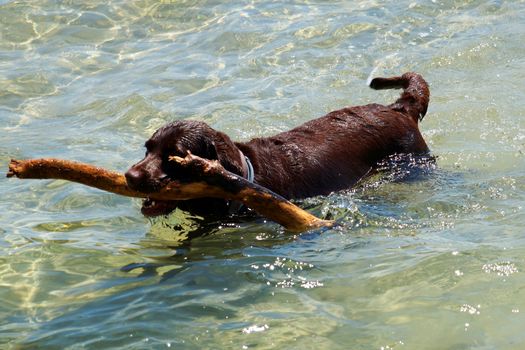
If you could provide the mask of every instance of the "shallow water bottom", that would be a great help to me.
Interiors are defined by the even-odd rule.
[[[204,121],[238,141],[274,134],[344,106],[394,101],[399,91],[373,91],[364,86],[368,78],[417,71],[431,84],[431,104],[420,129],[437,159],[437,170],[423,176],[398,182],[395,177],[377,177],[352,190],[308,200],[299,204],[316,215],[333,217],[341,224],[336,228],[293,235],[265,219],[222,222],[206,230],[208,234],[188,241],[196,222],[179,212],[160,220],[149,221],[140,215],[140,202],[62,181],[0,180],[0,347],[10,349],[409,349],[521,349],[525,346],[524,323],[525,131],[524,66],[523,52],[525,7],[521,1],[333,2],[238,3],[214,1],[148,1],[63,3],[49,0],[32,4],[0,0],[0,171],[5,171],[10,158],[52,157],[79,160],[122,172],[143,156],[143,142],[159,127],[169,121],[189,118]]]

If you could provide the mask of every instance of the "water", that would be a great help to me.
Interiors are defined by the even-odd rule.
[[[431,84],[432,102],[421,128],[438,161],[437,171],[409,182],[376,178],[354,191],[309,200],[301,205],[318,215],[331,215],[341,222],[339,228],[293,236],[275,224],[261,220],[211,227],[207,236],[184,242],[195,221],[179,213],[153,223],[139,215],[140,202],[62,181],[0,179],[0,348],[26,349],[394,349],[522,349],[525,345],[525,230],[525,87],[525,3],[521,1],[408,1],[386,2],[365,0],[346,2],[94,1],[72,2],[0,2],[0,175],[3,179],[10,158],[56,157],[87,162],[122,171],[143,156],[143,142],[157,127],[170,120],[189,118],[202,120],[240,140],[279,132],[343,106],[394,100],[398,91],[372,91],[364,84],[370,76],[395,75],[412,70],[421,73]]]

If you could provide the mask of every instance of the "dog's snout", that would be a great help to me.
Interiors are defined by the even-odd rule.
[[[167,175],[162,171],[161,162],[155,158],[149,157],[132,166],[125,174],[128,187],[134,190],[145,193],[156,192],[166,181]]]
[[[140,190],[141,186],[145,181],[145,174],[141,171],[137,169],[132,167],[132,168],[128,170],[125,174],[125,176],[127,183],[129,187],[136,190]]]

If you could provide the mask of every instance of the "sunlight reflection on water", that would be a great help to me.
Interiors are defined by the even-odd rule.
[[[395,171],[378,175],[352,190],[302,201],[301,205],[317,215],[335,218],[339,227],[292,236],[275,224],[261,219],[225,222],[203,229],[207,234],[191,240],[185,239],[198,225],[180,212],[160,220],[149,221],[139,214],[139,202],[60,181],[1,181],[0,224],[0,344],[8,348],[331,348],[520,348],[523,343],[523,278],[525,180],[524,176],[525,126],[523,40],[525,9],[520,1],[341,2],[246,3],[165,1],[97,2],[67,3],[48,1],[33,4],[0,0],[0,125],[2,170],[10,158],[57,157],[88,162],[122,171],[142,156],[144,139],[165,122],[185,118],[202,120],[240,140],[277,133],[343,106],[373,102],[388,103],[400,92],[373,92],[364,85],[372,76],[397,74],[410,70],[418,71],[430,82],[432,97],[429,112],[420,128],[437,158],[437,168],[414,179]]]

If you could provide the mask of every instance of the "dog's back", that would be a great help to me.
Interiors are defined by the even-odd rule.
[[[305,123],[293,129],[271,137],[255,139],[245,144],[238,144],[239,148],[251,158],[257,170],[255,181],[288,198],[303,198],[318,195],[324,195],[334,191],[349,188],[373,170],[377,163],[393,154],[427,154],[429,150],[418,128],[418,121],[422,119],[427,110],[429,99],[428,85],[420,75],[415,73],[407,73],[399,77],[373,79],[370,86],[375,89],[404,88],[400,98],[390,105],[373,104],[344,108]]]

